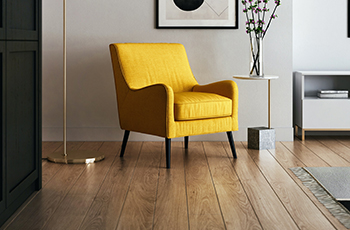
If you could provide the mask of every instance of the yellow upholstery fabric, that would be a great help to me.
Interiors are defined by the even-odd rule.
[[[174,112],[176,121],[185,120],[191,120],[213,118],[231,116],[232,112],[232,100],[226,97],[211,93],[195,92],[179,92],[174,94]]]
[[[114,74],[120,125],[122,129],[170,138],[238,130],[238,89],[236,83],[232,81],[222,81],[206,85],[198,85],[190,68],[185,49],[182,44],[151,43],[125,43],[121,44],[111,44],[110,49]],[[190,105],[192,101],[198,101],[198,105]],[[186,99],[184,95],[196,95]],[[211,98],[219,103],[210,102]],[[204,97],[206,102],[201,101]]]
[[[230,98],[232,101],[232,113],[231,117],[232,121],[232,131],[237,131],[238,129],[238,89],[237,85],[234,81],[226,80],[222,81],[213,83],[206,85],[198,85],[194,86],[193,91],[196,92],[201,92],[216,93],[216,94]]]
[[[120,59],[120,63],[123,68],[123,72],[125,80],[131,89],[139,89],[154,84],[162,83],[169,86],[176,92],[190,91],[197,82],[194,77],[191,70],[184,47],[180,44],[122,44],[118,44],[118,51]]]
[[[237,131],[229,128],[232,127],[232,118],[230,117],[223,117],[225,118],[205,119],[201,120],[181,121],[176,122],[176,137],[190,136],[202,134],[207,134],[223,132],[232,131]]]

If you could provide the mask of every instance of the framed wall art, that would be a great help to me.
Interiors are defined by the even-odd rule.
[[[238,29],[238,0],[157,0],[157,28],[199,28],[208,29],[212,28],[219,29]]]

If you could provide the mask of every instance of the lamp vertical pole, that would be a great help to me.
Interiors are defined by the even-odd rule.
[[[71,150],[67,153],[67,57],[67,52],[66,29],[66,0],[63,0],[63,156],[61,152],[54,152],[47,155],[47,160],[56,163],[92,163],[100,161],[104,159],[104,154],[97,151],[77,150]]]
[[[66,48],[66,0],[63,0],[63,140],[64,155],[66,158],[67,154],[67,77]]]

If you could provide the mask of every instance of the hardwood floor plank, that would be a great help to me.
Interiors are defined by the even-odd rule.
[[[62,167],[62,165],[56,164],[55,165],[48,163],[46,160],[42,162],[42,187],[46,187],[45,186],[54,176]]]
[[[291,153],[289,149],[288,149],[280,142],[276,142],[276,150],[274,151],[270,151],[271,155],[275,158],[289,175],[308,197],[317,207],[336,229],[346,229],[328,210],[324,205],[320,203],[310,190],[305,186],[303,184],[295,175],[290,169],[290,168],[299,167],[304,167],[308,166],[302,163],[299,159],[295,157],[295,155]]]
[[[225,224],[223,220],[215,190],[209,170],[203,147],[202,142],[191,142],[188,152],[185,159],[185,171],[188,202],[189,215],[190,229],[226,229]]]
[[[297,185],[294,181],[285,171],[270,153],[269,151],[278,151],[278,145],[275,150],[257,150],[247,149],[247,145],[244,145],[249,154],[261,171],[293,219],[300,229],[313,229],[318,230],[325,229],[323,230],[335,229],[324,216]]]
[[[313,152],[308,148],[304,145],[303,145],[301,141],[297,140],[296,140],[292,142],[281,142],[284,146],[288,148],[298,159],[309,167],[324,167],[331,166],[328,164]]]
[[[164,142],[129,142],[124,157],[119,158],[120,142],[104,142],[101,148],[108,152],[104,161],[89,165],[81,164],[73,165],[59,164],[43,161],[43,189],[32,195],[0,229],[27,229],[99,229],[103,230],[116,229],[251,229],[346,229],[343,225],[327,210],[288,168],[295,167],[328,167],[332,165],[338,166],[348,164],[350,153],[350,138],[321,138],[316,138],[301,142],[276,142],[276,150],[260,151],[248,150],[243,142],[235,142],[238,158],[233,160],[229,142],[190,142],[188,151],[184,150],[182,142],[172,142],[172,169],[165,169]],[[86,148],[90,150],[98,148],[98,144],[89,142],[68,142],[68,149]],[[43,144],[43,155],[53,151],[62,151],[63,147],[51,142]]]
[[[154,229],[164,230],[162,229],[175,230],[179,229],[183,230],[188,229],[188,215],[187,208],[186,189],[184,167],[184,163],[185,151],[182,142],[173,142],[171,152],[171,169],[166,169],[165,153],[163,144],[162,156],[157,196],[157,199],[154,216]]]
[[[42,187],[44,187],[47,183],[47,182],[51,180],[56,173],[62,168],[62,164],[53,164],[46,161],[48,160],[43,160],[42,163]],[[43,142],[42,145],[42,156],[46,158],[48,154],[57,151],[61,148],[62,144],[62,142]]]
[[[42,158],[47,158],[47,154],[49,154],[56,151],[59,147],[63,145],[63,143],[61,142],[43,142],[42,145]]]
[[[262,229],[260,224],[245,192],[239,180],[227,154],[221,142],[203,142],[204,147],[212,177],[214,182],[222,212],[226,225],[226,229]]]
[[[79,141],[80,142],[76,141],[78,142],[73,141],[75,142],[67,142],[67,151],[72,150],[78,150],[84,143],[85,142]],[[53,151],[56,152],[62,152],[63,155],[63,144],[61,145],[55,150]],[[48,152],[47,153],[48,155]]]
[[[322,141],[315,140],[313,139],[308,139],[310,140],[306,140],[303,144],[306,146],[318,156],[322,159],[328,164],[333,167],[346,167],[350,165],[350,163],[343,158],[339,155],[330,149],[331,146],[329,142],[325,141],[327,145],[322,144]],[[336,144],[340,145],[337,143],[336,143]]]
[[[120,148],[121,144],[116,142],[111,143],[105,142],[106,143],[98,142],[85,142],[80,148],[79,150],[86,150],[99,151],[105,155],[105,160],[91,164],[87,164],[86,168],[72,188],[60,204],[53,215],[42,229],[52,230],[57,229],[73,230],[78,229],[91,205],[104,179],[112,164],[114,159]],[[74,206],[74,209],[70,208]]]
[[[317,140],[321,143],[326,146],[331,150],[336,153],[341,157],[347,161],[347,166],[349,166],[350,164],[350,142],[349,138],[326,138],[328,139],[322,138],[318,138]]]
[[[261,172],[249,155],[243,144],[240,142],[236,142],[237,159],[231,160],[234,166],[237,174],[251,202],[261,224],[264,229],[298,229],[296,224],[280,201],[268,182],[266,180]],[[228,143],[224,142],[224,146],[228,155],[232,153]]]
[[[53,163],[46,160],[43,160],[42,169],[42,187],[44,187],[48,181],[50,181],[56,174],[59,170],[61,170],[64,165],[64,164],[57,163]],[[63,143],[61,142],[51,142],[50,141],[48,145],[44,144],[47,142],[43,142],[43,146],[45,146],[42,153],[46,155],[53,152],[62,152],[63,155]],[[82,146],[84,142],[67,142],[67,147],[68,151],[69,149],[73,150],[78,149]]]
[[[29,205],[32,199],[36,196],[38,192],[37,191],[33,193],[14,213],[1,227],[0,225],[0,230],[4,230],[9,228],[7,227],[16,219],[20,212],[21,213],[27,206],[28,205]]]
[[[156,199],[156,195],[159,173],[159,169],[162,150],[162,142],[144,142],[141,151],[130,186],[123,208],[117,228],[118,229],[152,229],[154,209]]]
[[[82,224],[79,229],[98,229],[102,230],[109,229],[116,229],[118,221],[129,187],[140,153],[142,142],[128,142],[123,159],[117,156],[114,161],[109,172],[108,173],[89,210],[85,217]],[[119,155],[120,150],[118,150]]]
[[[62,169],[58,171],[55,175],[37,194],[26,207],[14,220],[6,229],[12,230],[24,229],[29,230],[36,229],[40,229],[44,226],[46,222],[53,214],[65,196],[69,191],[77,180],[85,168],[85,164],[71,165],[62,165]],[[66,147],[69,149],[76,149],[79,145],[74,144]]]
[[[46,161],[48,160],[43,160],[42,163],[42,187],[45,187],[46,185],[62,167],[62,164],[55,164],[48,162]],[[47,154],[48,154],[55,151],[59,151],[62,147],[62,142],[43,142],[42,144],[42,148],[43,156],[47,156]],[[20,208],[16,211],[0,229],[5,229],[22,211],[31,201],[38,193],[39,192],[35,192]],[[55,144],[53,143],[61,143],[59,144]]]
[[[338,141],[348,148],[350,148],[350,137],[348,136],[338,136],[340,137],[336,137],[337,142]]]

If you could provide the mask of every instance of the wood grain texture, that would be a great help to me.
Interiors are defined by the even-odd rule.
[[[347,161],[348,167],[350,164],[350,143],[347,139],[341,138],[336,139],[332,138],[318,138],[317,140],[321,143],[326,146],[331,150],[336,153],[341,157]]]
[[[332,225],[336,227],[336,229],[346,229],[327,209],[324,205],[320,203],[311,191],[306,187],[303,184],[295,175],[290,169],[290,168],[299,167],[306,167],[306,165],[295,157],[295,155],[290,152],[282,143],[278,142],[276,142],[276,150],[274,151],[270,151],[271,154],[276,160],[284,169],[294,181],[303,191],[314,204],[319,209]]]
[[[43,171],[42,174],[42,187],[44,187],[47,183],[49,181],[54,177],[59,170],[61,170],[64,165],[65,164],[60,164],[49,162],[48,161],[44,160],[42,164]],[[42,147],[43,156],[47,156],[49,154],[53,152],[62,152],[63,154],[63,143],[61,142],[43,142]],[[67,148],[73,150],[79,149],[83,144],[85,142],[68,142],[67,144]]]
[[[144,142],[141,152],[130,186],[123,208],[118,225],[117,229],[152,229],[153,221],[154,207],[155,205],[159,171],[162,148],[162,142]]]
[[[300,188],[296,186],[293,180],[268,151],[274,152],[279,150],[257,150],[247,149],[248,153],[259,168],[283,204],[286,209],[300,229],[313,229],[318,230],[322,229],[326,230],[335,229],[324,216],[310,200]],[[244,148],[247,148],[246,144]]]
[[[42,187],[44,187],[47,183],[48,181],[52,179],[55,174],[62,168],[62,164],[52,164],[48,162],[45,160],[43,160],[42,165]],[[54,152],[59,149],[62,145],[62,143],[60,142],[43,142],[42,145],[42,154],[43,158],[47,156],[47,154]]]
[[[54,230],[55,229],[64,229],[66,230],[71,229],[73,230],[78,228],[83,220],[97,193],[105,176],[109,169],[120,146],[120,144],[116,144],[112,146],[105,143],[102,148],[102,142],[85,142],[78,150],[89,150],[103,152],[105,155],[105,160],[91,164],[87,164],[84,170],[72,188],[64,198],[55,212],[55,214],[50,218],[42,229]],[[77,208],[71,209],[72,206]]]
[[[17,217],[6,229],[11,229],[15,230],[22,229],[41,229],[52,215],[53,215],[61,202],[72,187],[83,171],[85,167],[85,164],[81,164],[77,165],[63,165],[64,167],[47,183],[45,187],[40,190],[30,203]],[[77,147],[77,145],[71,148]],[[33,217],[33,212],[35,214]]]
[[[238,155],[240,157],[235,160],[233,160],[233,164],[237,173],[252,204],[256,214],[261,224],[264,229],[298,229],[294,221],[289,214],[272,188],[252,159],[250,157],[242,143],[236,142],[237,157]],[[230,152],[230,147],[225,142],[224,146],[227,152]]]
[[[347,147],[348,148],[350,148],[350,138],[348,137],[344,137],[345,136],[341,137],[337,137],[337,139],[335,139],[343,145]]]
[[[80,149],[80,147],[85,143],[80,141],[78,142],[67,142],[67,150],[76,150]],[[59,148],[54,151],[57,152],[62,152],[63,155],[63,143]],[[55,164],[51,162],[49,162],[52,164]],[[47,152],[46,154],[48,154]]]
[[[247,196],[244,191],[243,187],[238,178],[221,142],[203,142],[204,147],[210,170],[217,193],[218,199],[221,207],[222,213],[227,229],[262,229]]]
[[[209,170],[207,161],[204,152],[203,146],[201,142],[191,142],[185,160],[185,171],[189,213],[190,229],[226,229],[222,216],[215,190]]]
[[[333,146],[332,143],[328,143],[331,145],[328,145],[326,140],[326,145],[322,144],[323,143],[317,140],[311,139],[306,141],[302,143],[309,148],[309,149],[326,162],[331,166],[334,167],[345,167],[350,166],[350,163],[329,148],[328,146]]]
[[[166,169],[165,155],[164,148],[164,143],[162,149],[162,156],[157,195],[157,200],[155,209],[153,229],[157,229],[161,230],[166,229],[172,230],[183,229],[183,230],[188,229],[188,219],[185,176],[184,169],[184,158],[186,154],[181,142],[173,142],[172,145],[171,159],[172,157],[171,169]]]
[[[142,144],[141,142],[129,142],[126,148],[124,158],[116,157],[107,176],[101,186],[80,228],[81,229],[116,229],[126,196],[129,189],[131,179],[133,178],[135,167],[138,160]]]
[[[61,142],[43,142],[42,145],[42,158],[47,158],[47,154],[54,152],[60,147],[64,144]]]
[[[331,166],[314,153],[308,148],[304,145],[303,145],[301,141],[297,140],[293,141],[295,142],[281,142],[284,146],[288,148],[297,158],[309,167],[324,167]]]
[[[45,160],[43,160],[42,165],[43,172],[42,173],[42,187],[45,187],[47,183],[51,180],[62,167],[64,165],[60,164],[55,164],[48,162]],[[54,151],[60,151],[61,148],[62,150],[62,142],[43,142],[42,145],[42,150],[44,155],[46,155]],[[40,191],[35,193],[12,215],[12,216],[0,229],[6,229],[12,222],[24,209],[35,197]],[[69,148],[76,149],[80,147],[83,142],[79,142],[78,145],[73,144],[69,142]]]
[[[184,149],[182,142],[172,141],[172,169],[165,169],[165,151],[163,142],[129,142],[123,159],[119,156],[121,142],[68,142],[68,149],[98,149],[106,154],[105,160],[92,165],[71,165],[59,164],[43,161],[43,189],[32,196],[0,230],[7,229],[102,229],[247,229],[345,229],[314,196],[289,169],[293,167],[315,166],[326,167],[348,163],[346,157],[350,148],[350,139],[342,138],[309,138],[306,142],[276,142],[276,150],[248,150],[245,143],[235,141],[238,158],[233,160],[229,142],[190,142],[188,151]],[[53,143],[43,143],[43,150],[50,152],[58,145]],[[62,145],[55,150],[62,151]]]

